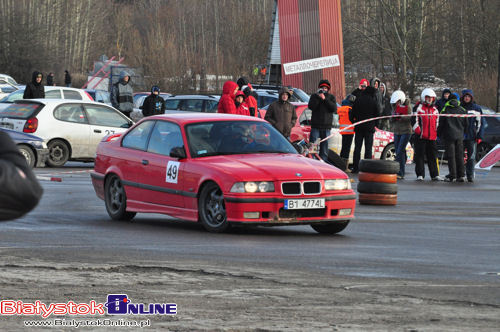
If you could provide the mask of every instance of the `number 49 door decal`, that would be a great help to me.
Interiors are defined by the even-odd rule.
[[[178,183],[179,168],[180,164],[178,161],[169,161],[167,165],[166,172],[166,182],[169,183]]]

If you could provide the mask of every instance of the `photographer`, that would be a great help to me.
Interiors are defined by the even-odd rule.
[[[0,191],[0,220],[11,220],[22,216],[33,209],[38,203],[41,197],[43,190],[32,171],[29,167],[24,157],[19,151],[15,144],[6,132],[0,130],[0,182],[2,185]]]
[[[314,143],[318,138],[323,139],[329,136],[333,120],[333,114],[337,112],[337,107],[335,95],[328,93],[331,89],[331,85],[329,81],[324,79],[318,83],[319,90],[311,96],[308,106],[312,112],[311,125],[310,142]],[[326,162],[328,162],[328,140],[324,140],[320,145],[319,156]]]

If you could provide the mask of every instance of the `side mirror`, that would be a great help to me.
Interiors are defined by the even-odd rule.
[[[170,157],[180,159],[185,159],[186,157],[186,153],[184,149],[184,147],[175,147],[171,149],[170,153]]]

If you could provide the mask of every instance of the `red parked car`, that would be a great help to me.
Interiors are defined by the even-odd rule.
[[[131,219],[138,213],[163,213],[178,218],[201,223],[209,232],[223,232],[233,224],[272,226],[278,225],[309,224],[318,232],[331,234],[341,232],[354,217],[355,195],[346,174],[333,166],[298,154],[293,146],[267,122],[259,118],[225,114],[195,113],[185,113],[153,116],[143,119],[123,134],[108,136],[98,146],[94,172],[90,173],[97,196],[104,200],[108,214],[113,219]]]

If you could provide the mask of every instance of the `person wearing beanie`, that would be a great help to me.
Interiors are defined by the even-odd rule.
[[[350,93],[355,96],[357,98],[369,85],[369,83],[367,79],[364,78],[360,80],[358,88],[357,88]]]
[[[156,85],[151,88],[151,94],[147,97],[145,99],[141,107],[144,117],[160,114],[164,114],[166,106],[165,105],[165,101],[160,95],[160,88]]]
[[[464,171],[464,161],[463,139],[469,123],[465,117],[441,117],[439,122],[438,133],[439,137],[444,140],[448,164],[449,174],[445,177],[445,181],[450,182],[465,182]],[[455,94],[450,94],[448,100],[443,108],[441,114],[451,114],[466,115],[466,110],[460,106],[460,103]]]
[[[312,111],[311,122],[310,142],[314,143],[318,138],[322,140],[330,135],[333,122],[333,114],[337,113],[337,105],[335,96],[330,93],[331,85],[329,81],[325,79],[321,79],[318,85],[319,90],[316,93],[312,94],[308,104],[309,109]],[[328,162],[328,140],[325,140],[320,143],[319,156],[326,162]]]
[[[379,109],[377,103],[376,94],[378,90],[371,86],[366,86],[359,94],[354,102],[351,113],[350,120],[355,123],[377,117],[379,114]],[[373,138],[375,130],[376,121],[369,121],[355,126],[354,130],[355,132],[354,143],[355,141],[355,146],[353,158],[353,166],[352,173],[357,173],[360,159],[361,157],[361,150],[364,143],[364,159],[372,159]]]
[[[32,74],[32,81],[26,85],[26,87],[23,95],[23,99],[45,98],[45,92],[44,87],[42,82],[43,76],[42,72],[34,71]]]
[[[354,136],[354,128],[350,127],[352,123],[349,118],[350,113],[352,109],[352,106],[356,98],[355,96],[350,94],[342,101],[341,106],[337,110],[338,117],[339,121],[339,125],[340,133],[342,136],[342,142],[340,156],[345,164],[344,171],[348,171],[349,159],[352,143]]]
[[[288,101],[291,97],[291,93],[287,87],[282,87],[279,91],[279,96],[278,100],[270,104],[264,118],[267,121],[281,133],[285,137],[289,139],[291,132],[291,130],[295,125],[297,118],[295,107]]]
[[[475,116],[468,118],[468,127],[464,137],[464,147],[467,152],[466,173],[467,177],[467,181],[472,183],[474,181],[475,173],[474,173],[477,145],[481,142],[483,135],[485,124],[485,120],[482,116],[483,113],[481,107],[475,103],[472,89],[462,89],[461,105],[467,112],[467,114]]]
[[[239,89],[237,82],[227,80],[223,86],[223,92],[218,104],[218,113],[236,114],[237,110],[235,104],[235,96]]]
[[[259,116],[258,111],[257,101],[258,95],[255,91],[250,83],[248,83],[248,84],[241,87],[241,92],[242,90],[245,96],[245,102],[248,106],[250,114],[250,116],[254,116],[258,117]]]
[[[435,104],[439,112],[442,110],[448,100],[451,93],[451,91],[449,88],[445,88],[442,92],[442,96]]]

